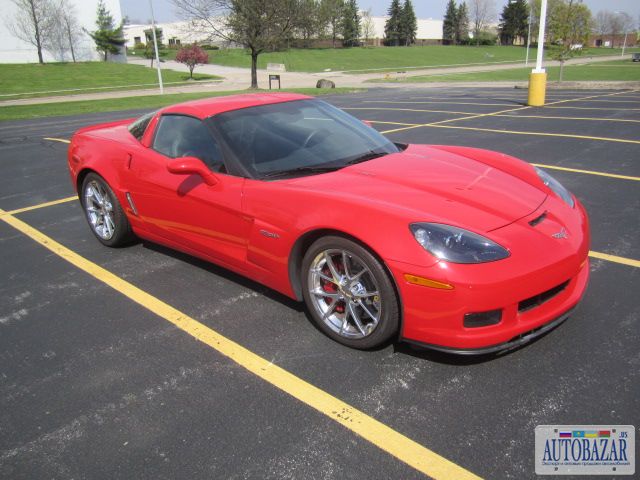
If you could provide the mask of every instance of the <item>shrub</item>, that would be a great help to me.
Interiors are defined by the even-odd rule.
[[[208,63],[208,54],[199,46],[194,44],[189,46],[181,48],[177,53],[175,60],[188,66],[190,73],[190,78],[193,79],[193,70],[197,64],[204,64]]]

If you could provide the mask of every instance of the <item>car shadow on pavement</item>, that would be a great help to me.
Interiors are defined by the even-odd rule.
[[[141,243],[143,247],[158,253],[169,256],[183,262],[204,270],[212,274],[234,283],[241,287],[253,290],[261,295],[278,302],[289,308],[299,312],[304,310],[302,303],[294,300],[284,295],[261,284],[229,270],[204,260],[198,258],[146,240],[142,240]]]

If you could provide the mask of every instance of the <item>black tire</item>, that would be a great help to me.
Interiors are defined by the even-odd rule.
[[[120,247],[132,242],[134,236],[130,224],[116,196],[106,181],[96,173],[88,173],[82,183],[80,194],[81,203],[91,230],[98,240],[104,245],[110,247]],[[103,198],[102,205],[98,199]],[[109,223],[107,216],[111,219]]]
[[[315,241],[306,252],[303,259],[301,275],[303,297],[309,313],[317,327],[328,336],[338,342],[351,348],[367,350],[384,346],[397,336],[400,322],[399,303],[395,288],[383,264],[365,247],[347,238],[336,236],[326,236]]]

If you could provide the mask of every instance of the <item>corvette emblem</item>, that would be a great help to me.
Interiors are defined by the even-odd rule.
[[[561,239],[569,237],[568,236],[566,229],[563,227],[559,232],[552,234],[552,237],[557,239]]]
[[[268,230],[261,229],[259,233],[264,236],[270,238],[274,238],[276,239],[280,237],[277,233],[266,231]]]

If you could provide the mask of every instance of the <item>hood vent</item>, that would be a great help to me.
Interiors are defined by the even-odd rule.
[[[546,210],[544,213],[528,222],[532,227],[534,227],[540,223],[546,218],[547,214]]]

